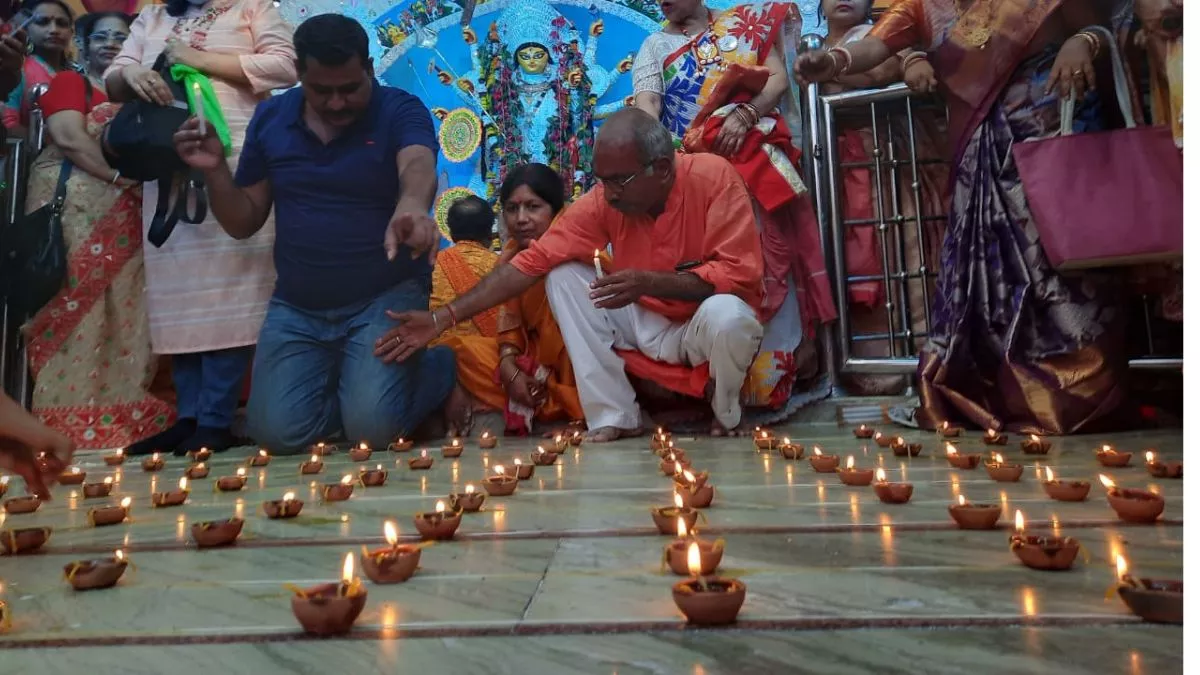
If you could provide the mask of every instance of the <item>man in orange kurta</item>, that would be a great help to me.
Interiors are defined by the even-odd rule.
[[[597,136],[594,161],[598,186],[562,213],[544,236],[496,270],[471,291],[438,313],[397,313],[400,325],[379,339],[376,353],[388,361],[403,360],[433,339],[448,322],[443,314],[464,318],[511,298],[545,277],[547,294],[574,368],[580,399],[593,441],[605,441],[641,432],[640,411],[619,350],[634,350],[663,365],[708,366],[713,413],[722,426],[733,429],[741,420],[740,390],[764,331],[756,313],[763,296],[763,260],[750,198],[738,173],[726,160],[714,155],[676,156],[669,132],[653,117],[637,109],[624,109],[610,117]],[[592,256],[611,244],[613,257],[609,272],[598,276]]]

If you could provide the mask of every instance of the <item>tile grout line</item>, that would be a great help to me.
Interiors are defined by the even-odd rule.
[[[520,618],[514,628],[518,625],[527,621],[528,614],[536,597],[540,594],[549,571],[562,545],[563,540],[561,537],[556,540],[556,544],[554,549],[551,553],[535,587],[524,607]]]

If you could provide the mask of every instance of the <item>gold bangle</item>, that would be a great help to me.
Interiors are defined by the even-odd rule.
[[[1073,36],[1084,39],[1088,43],[1091,56],[1093,60],[1098,57],[1102,47],[1102,44],[1099,38],[1090,31],[1085,30],[1077,33]]]
[[[928,62],[928,56],[926,52],[918,51],[914,51],[904,57],[902,61],[902,70],[906,71],[911,65],[917,61],[924,61]]]

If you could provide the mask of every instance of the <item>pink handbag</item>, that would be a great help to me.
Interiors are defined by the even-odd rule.
[[[1130,265],[1182,258],[1183,250],[1183,178],[1182,151],[1176,146],[1169,127],[1138,127],[1133,117],[1124,68],[1112,34],[1106,32],[1114,62],[1114,79],[1126,129],[1073,135],[1074,98],[1062,101],[1062,124],[1060,136],[1014,144],[1013,155],[1042,246],[1053,268],[1067,270]]]

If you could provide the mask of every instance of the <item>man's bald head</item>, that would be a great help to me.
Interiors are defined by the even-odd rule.
[[[603,183],[606,201],[621,212],[632,214],[658,214],[663,210],[674,183],[674,147],[671,135],[657,119],[640,109],[626,108],[616,112],[607,119],[597,134],[593,164],[595,177]]]
[[[630,148],[635,150],[640,161],[644,163],[671,156],[674,151],[673,141],[669,132],[658,120],[643,110],[636,108],[623,108],[610,116],[600,128],[595,143],[598,150],[603,145],[611,145],[626,151]]]

